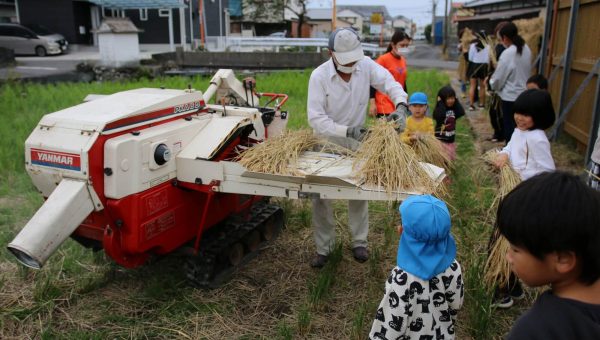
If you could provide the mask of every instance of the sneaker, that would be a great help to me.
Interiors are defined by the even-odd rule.
[[[320,268],[324,267],[328,260],[328,256],[319,254],[315,254],[317,255],[311,260],[310,265],[313,268]]]
[[[517,283],[510,291],[509,293],[511,298],[514,300],[520,300],[524,298],[525,297],[525,293],[521,285],[522,284]]]
[[[353,249],[353,253],[354,259],[358,262],[362,263],[368,260],[369,256],[368,250],[364,247],[360,246]]]
[[[472,105],[469,106],[469,111],[474,111],[475,109],[476,108]]]
[[[505,308],[510,308],[514,303],[514,302],[510,295],[501,295],[503,296],[496,297],[493,301],[491,306],[496,308],[507,309]]]

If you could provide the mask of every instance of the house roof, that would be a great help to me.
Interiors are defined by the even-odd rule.
[[[113,17],[109,18],[105,18],[102,22],[100,26],[94,33],[138,33],[143,31],[140,30],[133,24],[129,18],[122,18]]]
[[[472,7],[476,7],[493,4],[498,3],[506,2],[510,2],[512,0],[473,0],[475,1],[470,1],[463,4],[463,7],[467,7],[468,8]]]
[[[385,20],[390,20],[392,19],[387,10],[387,6],[373,6],[351,5],[338,5],[337,8],[338,12],[342,10],[347,9],[351,10],[359,14],[364,18],[368,18],[368,21],[370,21],[371,15],[374,13],[383,13]]]
[[[493,12],[479,15],[467,16],[459,16],[455,17],[455,21],[459,22],[460,21],[472,21],[487,20],[510,19],[522,15],[541,11],[544,7],[533,7],[531,8],[525,8],[503,11]]]
[[[312,20],[318,21],[319,20],[324,20],[331,21],[332,17],[332,13],[333,9],[331,8],[308,8],[306,14],[306,16]]]
[[[393,17],[394,20],[399,20],[410,21],[412,20],[402,15],[398,15]]]
[[[152,9],[163,9],[174,8],[187,7],[186,5],[182,4],[177,0],[87,0],[96,5],[101,6],[106,8],[117,9],[139,9],[143,8]]]

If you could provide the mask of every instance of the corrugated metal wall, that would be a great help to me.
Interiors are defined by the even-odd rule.
[[[580,85],[593,68],[600,55],[600,0],[581,0],[579,4],[571,48],[572,56],[571,63],[567,65],[568,79],[563,107],[571,100]],[[549,48],[548,59],[544,74],[548,77],[554,68],[559,67],[556,77],[550,83],[550,90],[558,115],[561,92],[561,85],[563,84],[564,68],[559,64],[564,55],[569,44],[567,40],[572,6],[575,1],[569,0],[558,1],[555,23],[549,28],[552,34]],[[578,142],[581,150],[585,150],[590,138],[591,127],[594,120],[594,111],[597,98],[597,87],[598,77],[596,74],[592,79],[567,115],[562,130],[575,138]],[[551,17],[546,19],[551,22]]]

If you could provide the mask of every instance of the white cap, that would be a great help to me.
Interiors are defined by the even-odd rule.
[[[330,34],[328,47],[335,57],[339,64],[344,65],[361,60],[364,56],[359,36],[352,28],[338,28]]]

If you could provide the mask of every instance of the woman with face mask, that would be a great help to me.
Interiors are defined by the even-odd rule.
[[[407,73],[406,60],[405,56],[409,53],[409,46],[412,40],[410,36],[403,31],[396,31],[393,35],[387,49],[386,53],[380,56],[376,61],[391,73],[394,78],[403,88],[406,93],[407,91],[406,83]],[[369,108],[369,114],[372,116],[384,117],[395,111],[395,106],[388,96],[372,88],[371,89]]]

